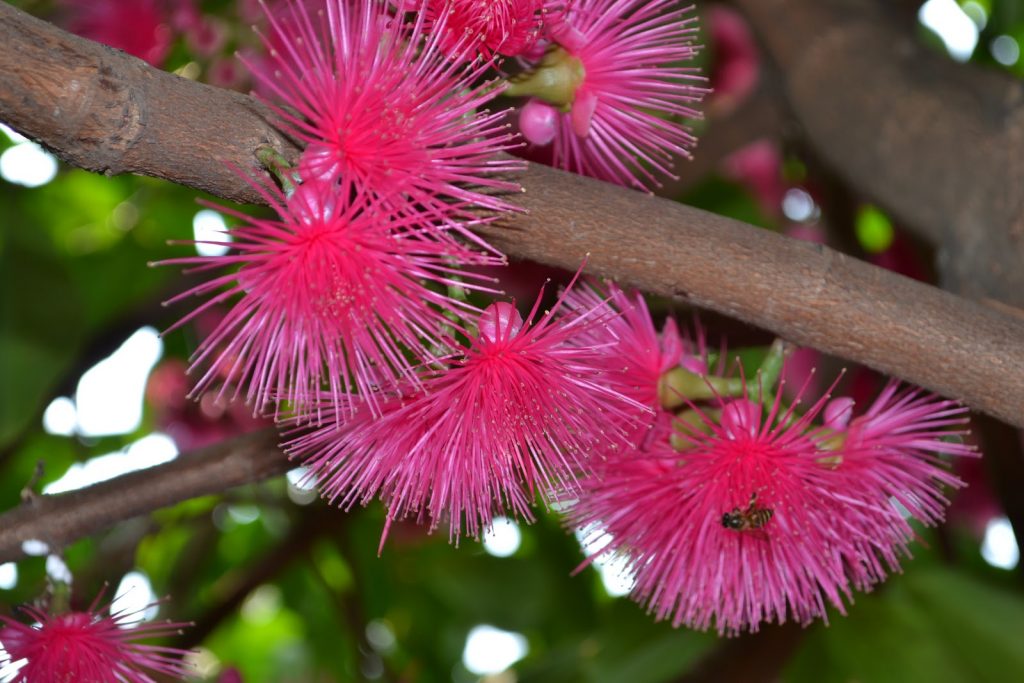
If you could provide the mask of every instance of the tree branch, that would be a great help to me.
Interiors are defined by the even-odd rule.
[[[746,13],[778,73],[784,95],[806,138],[841,177],[940,249],[939,262],[946,287],[973,298],[993,298],[1024,309],[1024,117],[1024,82],[1003,72],[956,63],[919,43],[891,0],[734,0]]]
[[[529,212],[480,231],[510,254],[574,270],[589,252],[588,269],[659,294],[681,298],[767,329],[791,341],[864,364],[947,395],[1018,426],[1024,426],[1024,321],[833,252],[676,203],[533,164],[518,178],[526,191],[517,200]],[[153,69],[138,59],[74,36],[0,3],[0,119],[47,145],[72,164],[109,173],[133,172],[157,176],[239,201],[258,202],[258,195],[223,163],[257,171],[254,149],[268,143],[294,159],[298,148],[272,128],[266,108],[246,97],[193,82]]]
[[[53,549],[60,549],[81,538],[98,532],[118,522],[199,496],[218,493],[233,487],[256,482],[281,474],[294,467],[277,446],[277,433],[270,428],[183,455],[166,464],[130,473],[83,489],[60,494],[34,497],[15,509],[0,515],[0,564],[26,557],[22,544],[29,540],[41,540]]]

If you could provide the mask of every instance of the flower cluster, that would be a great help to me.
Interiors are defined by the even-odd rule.
[[[632,169],[645,178],[668,170],[670,156],[684,153],[692,139],[675,117],[697,115],[681,104],[699,99],[694,73],[676,64],[693,56],[693,18],[672,3],[506,0],[490,3],[455,0],[286,0],[267,10],[262,34],[266,57],[244,58],[283,131],[306,146],[294,166],[265,149],[260,157],[277,181],[248,180],[277,215],[260,219],[223,208],[239,222],[224,239],[210,242],[228,253],[172,260],[195,270],[220,272],[172,300],[206,297],[178,326],[228,302],[233,306],[195,351],[192,367],[203,369],[193,394],[238,397],[290,427],[288,450],[311,467],[325,497],[344,506],[383,499],[391,520],[413,516],[435,526],[447,519],[452,541],[465,532],[476,537],[499,512],[530,519],[533,500],[571,489],[597,454],[631,447],[634,436],[666,422],[654,396],[634,391],[630,379],[605,363],[618,327],[640,324],[620,291],[610,306],[592,290],[565,293],[555,308],[540,314],[540,298],[525,320],[511,303],[484,304],[477,295],[498,293],[477,268],[504,264],[506,257],[479,237],[473,228],[517,209],[505,198],[520,188],[507,177],[523,163],[503,154],[520,145],[502,110],[486,110],[498,96],[546,98],[528,85],[569,63],[575,80],[558,88],[575,123],[561,139],[556,163],[623,184],[636,184],[612,169]],[[659,360],[633,370],[653,377],[675,360]],[[516,57],[519,75],[505,73],[505,57]]]
[[[725,372],[724,353],[709,351],[700,332],[687,337],[671,319],[658,331],[642,297],[610,285],[570,283],[550,308],[542,308],[543,291],[525,317],[513,304],[481,298],[499,291],[477,268],[502,265],[506,257],[476,234],[480,224],[516,212],[507,195],[520,189],[507,176],[523,165],[505,154],[519,145],[503,111],[487,110],[498,97],[520,98],[519,127],[532,149],[546,147],[555,166],[619,184],[650,190],[695,143],[684,123],[705,93],[698,72],[684,65],[695,56],[693,10],[670,0],[499,0],[489,3],[466,0],[291,0],[265,18],[265,59],[247,61],[282,129],[306,148],[294,166],[264,148],[259,156],[278,182],[250,181],[276,215],[259,219],[225,209],[240,223],[218,244],[227,254],[176,259],[195,270],[221,272],[182,295],[208,297],[184,322],[230,300],[234,305],[198,348],[194,361],[205,368],[195,392],[230,391],[281,422],[290,456],[306,465],[325,498],[345,508],[383,501],[388,524],[410,517],[434,530],[445,524],[451,541],[481,534],[498,514],[531,520],[534,502],[570,501],[569,523],[604,533],[604,552],[626,554],[637,575],[636,596],[661,618],[729,633],[790,617],[805,623],[894,571],[914,534],[907,517],[934,524],[944,513],[943,487],[959,484],[943,467],[944,456],[969,454],[970,448],[946,440],[964,419],[960,406],[891,385],[869,409],[854,419],[850,400],[822,397],[802,413],[782,403],[780,354],[770,352],[755,383]]]

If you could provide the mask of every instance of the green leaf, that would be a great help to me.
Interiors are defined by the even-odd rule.
[[[785,680],[791,682],[812,681],[816,683],[859,681],[928,681],[934,683],[969,681],[1005,681],[1009,672],[1024,672],[1024,650],[1020,646],[1020,634],[1024,632],[1024,600],[1019,595],[987,585],[964,573],[937,566],[915,568],[909,575],[891,580],[877,594],[860,596],[849,608],[849,617],[832,615],[831,626],[816,626],[788,667]]]
[[[67,271],[62,263],[46,254],[22,248],[14,240],[5,244],[0,259],[0,379],[0,445],[7,444],[24,430],[33,418],[40,414],[40,404],[51,392],[54,384],[63,374],[72,361],[82,338],[81,303]]]

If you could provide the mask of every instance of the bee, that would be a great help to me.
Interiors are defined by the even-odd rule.
[[[747,508],[743,510],[736,506],[731,512],[727,512],[722,515],[721,523],[724,528],[743,532],[744,531],[762,530],[773,517],[773,509],[756,506],[757,496],[756,491],[751,494]]]

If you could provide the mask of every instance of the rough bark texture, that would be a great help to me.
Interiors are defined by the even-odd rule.
[[[945,287],[973,298],[993,298],[1024,309],[1024,82],[1002,72],[959,64],[917,42],[888,0],[733,0],[746,12],[777,70],[785,97],[806,138],[841,177],[884,207],[914,231],[938,246]]]
[[[246,95],[202,84],[151,67],[147,63],[114,49],[69,34],[0,1],[0,120],[48,147],[62,160],[90,171],[108,174],[134,173],[166,179],[243,203],[259,201],[258,194],[225,166],[225,161],[255,173],[259,166],[253,151],[266,143],[285,153],[295,153],[298,149],[272,127],[270,111]]]
[[[517,199],[529,212],[484,231],[490,240],[511,254],[573,269],[590,253],[588,269],[660,294],[675,296],[763,327],[795,342],[853,360],[953,397],[1018,426],[1024,426],[1024,322],[818,246],[800,242],[676,203],[531,164],[520,180],[526,192]],[[288,157],[298,150],[271,127],[266,109],[246,97],[160,72],[129,56],[63,32],[0,3],[0,118],[51,148],[71,163],[95,170],[150,174],[240,201],[257,201],[259,196],[223,163],[255,170],[254,149],[270,142]],[[786,0],[770,0],[779,12]],[[993,203],[1005,203],[999,190]]]

